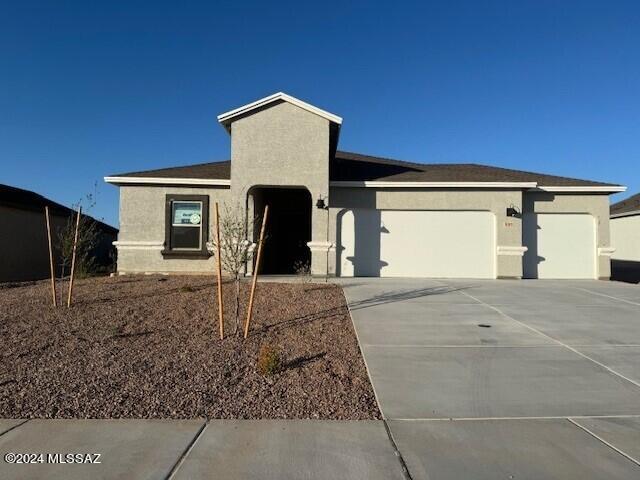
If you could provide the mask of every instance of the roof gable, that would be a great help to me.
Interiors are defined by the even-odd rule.
[[[292,104],[302,109],[326,119],[332,123],[338,125],[342,125],[342,118],[336,115],[321,109],[282,92],[279,92],[260,99],[240,107],[218,115],[217,120],[224,126],[227,131],[230,131],[231,123],[238,119],[275,104],[285,102]]]

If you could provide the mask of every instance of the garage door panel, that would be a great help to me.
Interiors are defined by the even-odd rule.
[[[596,244],[595,221],[593,216],[586,214],[542,214],[528,213],[523,216],[523,243],[528,249],[524,257],[524,277],[529,278],[570,279],[591,279],[596,277]]]
[[[348,276],[475,278],[495,278],[495,217],[491,212],[469,211],[418,211],[359,209],[345,212],[341,221],[341,275]]]

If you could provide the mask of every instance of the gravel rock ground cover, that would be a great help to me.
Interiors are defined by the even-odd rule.
[[[124,276],[79,280],[74,288],[75,303],[70,307],[52,308],[48,282],[0,287],[0,418],[282,418],[371,419],[380,416],[341,289],[337,285],[306,283],[260,283],[257,289],[252,329],[246,342],[233,334],[233,283],[224,283],[227,339],[220,341],[218,337],[215,279],[208,277],[180,276]],[[265,343],[276,347],[284,358],[282,371],[272,376],[262,377],[256,370],[258,351]],[[244,318],[249,286],[243,282],[240,317]]]

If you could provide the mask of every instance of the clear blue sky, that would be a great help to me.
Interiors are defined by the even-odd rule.
[[[125,2],[1,1],[0,12],[0,182],[31,189],[69,206],[100,181],[96,215],[117,226],[118,218],[117,188],[102,182],[103,175],[229,158],[229,135],[216,123],[217,114],[277,91],[284,91],[344,117],[340,149],[423,162],[475,162],[627,184],[630,194],[640,190],[640,7],[637,2],[428,2],[379,4],[342,1],[302,2]]]

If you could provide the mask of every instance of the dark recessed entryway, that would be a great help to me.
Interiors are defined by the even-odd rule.
[[[256,187],[250,192],[253,198],[255,216],[261,217],[265,205],[269,205],[269,215],[266,232],[267,239],[264,245],[262,265],[259,273],[268,274],[292,274],[303,265],[310,265],[310,251],[307,244],[311,239],[311,196],[308,190],[300,188],[278,188]],[[257,220],[257,225],[254,231],[254,241],[257,241],[261,220]]]

